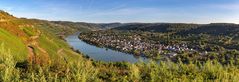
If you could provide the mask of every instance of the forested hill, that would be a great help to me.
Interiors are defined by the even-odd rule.
[[[196,28],[194,28],[189,30],[178,32],[181,34],[190,34],[188,33],[195,34],[202,34],[200,33],[215,35],[233,35],[237,33],[239,33],[239,26],[238,24],[222,23],[211,23],[213,24],[200,25]]]
[[[88,31],[105,30],[109,29],[122,30],[130,30],[139,31],[158,32],[172,32],[178,34],[186,35],[191,34],[200,34],[202,33],[214,35],[225,35],[234,34],[238,32],[239,32],[239,26],[238,24],[228,23],[218,23],[204,24],[200,24],[174,23],[94,23],[78,22],[60,21],[49,21],[48,23],[57,25],[64,26],[64,29],[71,29],[83,31]]]
[[[121,30],[132,30],[141,31],[158,32],[174,32],[180,34],[198,34],[202,33],[211,34],[217,34],[215,35],[222,34],[226,34],[235,33],[239,32],[239,26],[238,24],[226,23],[220,23],[202,24],[193,24],[175,23],[133,23],[131,24],[126,24],[119,27],[114,28],[112,29]]]

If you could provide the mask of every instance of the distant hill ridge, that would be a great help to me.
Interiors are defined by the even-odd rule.
[[[62,29],[63,30],[72,31],[91,31],[108,29],[125,30],[135,30],[140,31],[159,32],[173,32],[179,34],[198,34],[202,33],[218,35],[221,34],[225,35],[239,32],[239,26],[238,24],[230,23],[219,23],[201,24],[183,23],[118,23],[120,22],[112,23],[93,23],[79,22],[61,21],[50,21],[34,19],[35,20],[32,19],[31,21],[39,22],[50,25],[51,26],[56,26]],[[17,18],[4,11],[0,10],[0,22],[8,21],[10,20],[17,19]],[[56,30],[61,30],[60,29],[57,29],[53,28],[49,28],[49,29]],[[63,34],[59,31],[57,31],[58,33],[59,34]],[[21,19],[24,20],[30,20],[28,19]]]
[[[239,32],[239,26],[238,24],[230,23],[219,23],[201,24],[183,23],[93,23],[77,22],[59,21],[53,21],[53,23],[59,24],[65,26],[73,27],[75,29],[85,29],[90,31],[91,30],[104,30],[108,29],[119,30],[130,30],[139,31],[158,32],[174,32],[174,33],[187,35],[188,34],[198,34],[203,33],[217,35],[226,35]]]
[[[195,24],[177,23],[133,23],[129,24],[126,24],[112,29],[121,30],[130,30],[141,31],[158,32],[174,32],[180,34],[198,34],[203,33],[217,35],[223,34],[224,35],[232,33],[238,33],[239,31],[239,26],[238,24],[230,23],[220,23],[202,24]]]
[[[80,29],[91,30],[96,30],[109,29],[118,27],[123,25],[125,24],[119,23],[91,23],[81,22],[77,22],[63,21],[50,21],[53,23],[62,25],[69,26],[76,29]]]
[[[6,12],[2,10],[0,10],[0,21],[4,21],[14,19],[15,19],[17,18],[13,16]]]

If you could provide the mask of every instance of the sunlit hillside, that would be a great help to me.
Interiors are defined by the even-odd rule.
[[[58,29],[53,25],[51,25],[46,22],[43,22],[39,20],[20,19],[12,16],[5,12],[1,12],[0,16],[5,21],[1,21],[0,24],[1,30],[0,28],[1,33],[0,38],[1,36],[1,43],[5,48],[10,49],[12,53],[17,60],[23,60],[27,59],[33,61],[32,59],[37,59],[36,61],[43,64],[46,63],[50,63],[56,59],[59,60],[58,58],[66,56],[70,57],[75,58],[77,54],[72,51],[69,46],[65,43],[63,39],[59,39],[59,36],[58,36],[51,31],[49,31],[45,30],[49,28],[53,28]]]

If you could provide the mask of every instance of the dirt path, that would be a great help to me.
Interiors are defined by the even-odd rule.
[[[33,63],[42,64],[47,63],[49,60],[49,55],[47,51],[39,46],[38,39],[40,37],[41,33],[40,31],[37,31],[37,34],[35,36],[31,36],[29,39],[29,41],[27,45],[28,45],[28,49],[29,55],[28,54],[29,60],[29,62]],[[34,49],[39,50],[38,53],[35,52]],[[40,55],[41,56],[37,56],[37,54]]]
[[[28,62],[33,63],[34,63],[35,59],[35,55],[36,55],[34,52],[34,51],[33,47],[28,46],[29,55],[28,56]]]

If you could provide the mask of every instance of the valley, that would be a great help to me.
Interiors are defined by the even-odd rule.
[[[239,74],[238,63],[238,26],[237,24],[210,24],[206,25],[196,24],[149,23],[92,23],[78,22],[56,21],[50,21],[37,19],[17,18],[1,10],[0,15],[1,20],[0,25],[0,81],[3,82],[58,82],[147,82],[176,81],[180,82],[189,81],[238,81]],[[74,34],[81,31],[81,35]],[[162,60],[164,61],[157,62],[154,60]]]
[[[158,29],[153,31],[143,30],[139,27],[140,28],[129,29],[132,28],[127,26],[123,27],[117,27],[112,29],[100,31],[96,31],[81,33],[79,38],[91,44],[97,45],[97,46],[109,48],[127,53],[134,54],[135,56],[139,56],[146,57],[152,59],[170,59],[173,61],[178,61],[179,58],[186,62],[193,61],[204,61],[217,59],[219,62],[223,62],[220,60],[227,60],[222,63],[228,63],[230,59],[237,60],[237,57],[233,56],[228,53],[237,53],[238,51],[237,47],[238,43],[238,32],[235,32],[239,26],[235,24],[210,24],[206,25],[176,24],[163,24],[157,23],[159,24],[144,25],[150,27],[144,27],[150,29]],[[215,30],[220,31],[219,28],[227,32],[219,32],[222,34],[215,34]],[[207,28],[208,30],[201,32],[203,28]],[[158,27],[152,26],[154,25],[158,25]],[[136,26],[138,24],[133,24]],[[165,28],[167,29],[160,29]]]
[[[112,62],[125,62],[136,63],[140,61],[147,62],[150,60],[144,57],[141,57],[135,56],[131,54],[126,53],[114,50],[113,49],[100,47],[92,44],[90,44],[78,38],[78,35],[81,33],[77,33],[72,35],[71,35],[66,38],[67,43],[71,45],[74,49],[79,51],[84,55],[95,61]]]

